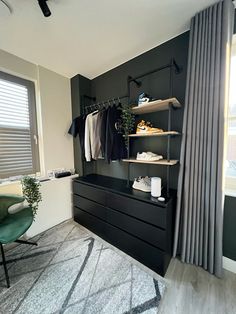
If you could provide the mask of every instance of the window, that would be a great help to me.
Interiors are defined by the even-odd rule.
[[[39,157],[37,141],[37,126],[36,119],[35,96],[35,90],[34,83],[30,81],[1,72],[0,73],[0,179],[15,176],[33,174],[39,171]]]
[[[230,89],[229,107],[228,126],[228,142],[227,161],[226,166],[227,164],[226,175],[226,186],[227,190],[232,190],[236,191],[236,87],[235,89],[236,83],[236,38],[235,36],[232,49],[231,66]]]

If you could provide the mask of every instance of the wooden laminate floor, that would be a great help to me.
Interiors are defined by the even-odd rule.
[[[202,268],[191,265],[181,263],[178,259],[172,259],[165,277],[167,286],[167,288],[160,306],[158,314],[236,314],[236,274],[230,272],[225,270],[223,278],[219,279],[205,271]]]

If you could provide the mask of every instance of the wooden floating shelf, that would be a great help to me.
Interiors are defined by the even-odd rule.
[[[134,134],[129,134],[129,137],[149,137],[164,136],[172,136],[181,135],[181,133],[174,131],[168,131],[166,132],[157,133],[149,134],[142,133]]]
[[[180,161],[176,160],[170,160],[169,162],[165,159],[164,159],[157,161],[152,161],[136,160],[135,158],[131,158],[129,159],[124,159],[121,161],[131,163],[151,164],[158,165],[173,166],[175,165]]]
[[[158,100],[152,101],[142,105],[133,107],[131,111],[135,114],[142,114],[155,112],[160,111],[168,110],[169,108],[169,104],[172,104],[174,108],[180,108],[181,106],[180,102],[175,98],[171,98],[163,100]]]

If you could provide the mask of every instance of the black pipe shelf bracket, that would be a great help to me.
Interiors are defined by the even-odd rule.
[[[146,76],[150,75],[154,73],[159,72],[166,69],[170,69],[169,90],[169,96],[170,100],[173,99],[173,74],[180,74],[183,70],[182,66],[178,65],[178,64],[174,58],[171,58],[170,62],[166,64],[137,76],[133,77],[129,76],[127,78],[127,89],[128,101],[130,104],[130,83],[133,82],[139,87],[140,87],[142,83],[139,80]],[[171,131],[172,111],[178,108],[174,106],[173,102],[170,101],[167,108],[168,112],[168,129],[169,133]],[[170,165],[167,165],[167,172],[166,176],[167,182],[167,196],[169,196],[170,182]],[[167,136],[167,161],[170,162],[170,152],[171,136]],[[128,165],[127,184],[128,187],[130,184],[130,162]],[[128,147],[128,161],[130,158],[130,147]],[[130,140],[127,145],[130,146]]]
[[[137,85],[141,83],[136,80],[143,78],[144,77],[160,71],[164,70],[168,68],[173,68],[173,66],[175,70],[175,74],[180,74],[182,72],[183,68],[177,64],[177,63],[173,57],[169,63],[154,69],[150,71],[144,73],[140,75],[133,77],[132,76],[128,76],[128,82],[135,82]]]
[[[173,60],[173,64],[175,68],[175,74],[179,74],[183,71],[183,67],[178,65],[175,60],[174,58]]]

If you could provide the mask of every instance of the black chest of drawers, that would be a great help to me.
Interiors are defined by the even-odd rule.
[[[175,193],[173,190],[170,198],[166,199],[165,203],[158,202],[150,196],[150,193],[145,193],[140,191],[136,191],[126,186],[126,181],[118,179],[94,174],[78,178],[73,181],[74,220],[84,226],[105,240],[123,251],[156,272],[161,275],[164,276],[171,258],[173,237],[173,227],[175,211]]]

